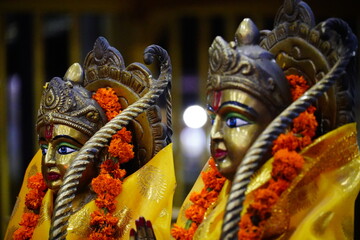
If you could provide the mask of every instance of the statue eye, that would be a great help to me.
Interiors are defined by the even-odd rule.
[[[78,149],[78,148],[70,144],[60,144],[58,147],[57,152],[62,155],[64,155],[72,153],[79,150]]]
[[[235,114],[231,113],[233,114],[228,114],[228,116],[226,118],[226,122],[227,126],[231,128],[240,127],[246,125],[253,123],[252,122],[246,119],[246,118],[239,114]]]
[[[47,152],[48,148],[48,145],[42,144],[40,146],[42,152],[42,156],[43,154],[45,156]]]

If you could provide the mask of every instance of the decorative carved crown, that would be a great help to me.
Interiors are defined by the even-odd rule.
[[[82,70],[79,64],[74,64],[69,69],[65,75],[64,79],[57,77],[53,78],[50,82],[45,85],[41,100],[40,107],[38,112],[37,129],[45,125],[52,124],[64,124],[80,131],[90,137],[105,124],[106,119],[103,111],[97,102],[91,98],[92,93],[84,88],[82,85],[83,79]]]
[[[239,89],[252,95],[264,103],[275,115],[290,102],[290,93],[288,83],[281,69],[276,63],[272,54],[257,45],[259,38],[259,32],[254,23],[249,19],[244,19],[240,25],[235,36],[236,41],[227,42],[220,37],[216,37],[209,50],[209,56],[210,67],[207,85],[207,90],[212,91],[228,89]]]

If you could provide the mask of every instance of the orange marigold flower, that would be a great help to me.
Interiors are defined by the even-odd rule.
[[[214,160],[211,156],[208,162],[208,163],[212,169],[216,170],[216,168],[217,170],[216,165]]]
[[[186,217],[194,222],[199,223],[201,223],[204,217],[205,211],[206,213],[206,208],[193,204],[185,211],[185,215]]]
[[[89,240],[100,240],[104,239],[105,235],[104,237],[103,234],[98,232],[92,232],[89,236]]]
[[[210,191],[209,190],[205,196],[205,198],[207,202],[206,208],[208,207],[216,201],[218,197],[219,193],[219,191],[213,190]]]
[[[221,176],[219,172],[216,170],[211,169],[211,170],[205,172],[201,172],[201,176],[203,181],[206,188],[212,189],[218,191],[220,191],[224,184],[226,180],[226,178]]]
[[[306,111],[302,113],[299,116],[293,120],[293,132],[296,133],[300,134],[304,136],[308,136],[311,138],[315,136],[317,125],[318,127],[318,124],[314,115],[315,114],[311,114]]]
[[[185,229],[175,224],[171,231],[172,236],[176,239],[181,240],[192,240],[194,234],[199,224],[203,221],[205,213],[208,207],[216,201],[219,194],[226,180],[220,173],[217,169],[213,158],[210,158],[208,162],[210,168],[205,171],[201,172],[202,179],[204,183],[204,186],[200,193],[194,192],[190,194],[190,201],[194,203],[185,211],[185,216],[189,219],[188,222],[191,223],[190,228],[187,222]]]
[[[116,169],[119,169],[120,165],[119,163],[112,160],[112,159],[108,159],[104,161],[100,166],[100,174],[104,174],[109,173],[109,174]]]
[[[303,76],[293,75],[289,75],[287,76],[286,77],[288,81],[289,81],[291,93],[293,101],[294,101],[304,94],[305,92],[309,87],[306,81]]]
[[[278,150],[283,149],[288,149],[289,151],[296,150],[299,146],[299,142],[297,137],[291,132],[284,134],[280,134],[277,139],[273,142],[273,146],[272,150],[273,154],[277,152]]]
[[[120,113],[121,107],[117,96],[115,92],[112,88],[99,88],[96,92],[92,97],[94,99],[99,103],[100,107],[104,109],[105,113],[106,114],[109,121],[113,118]]]
[[[269,181],[268,189],[273,191],[274,192],[279,196],[289,187],[290,184],[291,183],[285,180],[280,178],[276,180],[272,179]]]
[[[180,240],[187,239],[185,238],[187,234],[188,234],[186,229],[183,228],[176,224],[174,224],[172,229],[171,230],[171,236],[177,240]]]
[[[304,159],[301,155],[294,151],[289,151],[286,149],[282,149],[275,153],[274,158],[273,164],[272,175],[275,179],[279,179],[280,178],[288,181],[292,181],[298,174],[302,167],[304,163]]]
[[[298,138],[300,147],[299,149],[301,150],[302,149],[310,144],[311,144],[312,140],[310,136],[305,135],[304,137],[300,137]]]
[[[314,106],[309,106],[306,111],[310,114],[311,114],[315,113],[316,109],[316,107]]]
[[[121,139],[112,139],[110,143],[110,145],[108,149],[109,153],[114,157],[115,157],[119,158],[119,162],[121,163],[125,163],[134,158],[133,145],[122,141]]]
[[[42,202],[42,200],[45,194],[44,192],[40,192],[36,190],[32,189],[34,190],[29,191],[26,195],[25,199],[25,203],[26,207],[32,210],[35,210],[40,209]]]
[[[262,228],[261,230],[258,226],[253,225],[249,214],[245,214],[241,219],[240,224],[240,230],[238,233],[238,239],[251,240],[259,240],[261,236],[262,232]]]
[[[31,239],[33,234],[34,228],[30,227],[19,227],[13,234],[13,240],[29,240]]]
[[[106,208],[110,213],[114,212],[116,208],[116,204],[117,202],[115,199],[115,197],[109,194],[99,194],[97,198],[95,199],[95,203],[97,207],[102,208]]]
[[[34,213],[30,212],[28,213],[24,213],[22,216],[22,218],[19,224],[20,226],[31,227],[36,227],[39,217],[40,216]]]
[[[27,187],[31,189],[35,189],[41,192],[41,191],[45,191],[47,190],[47,186],[43,178],[42,173],[41,174],[40,172],[36,174],[30,177],[29,177],[27,185]]]
[[[100,226],[105,224],[105,217],[103,213],[98,210],[96,210],[90,214],[91,218],[90,225],[93,226]]]
[[[116,117],[119,113],[118,111],[106,111],[105,113],[108,120],[109,121]]]
[[[116,240],[116,238],[115,237],[107,236],[106,235],[106,234],[98,232],[93,232],[89,235],[89,239],[92,240]]]
[[[104,226],[101,228],[101,233],[102,233],[107,236],[113,236],[111,235],[115,234],[116,230],[117,229],[113,227],[115,226],[111,226],[108,225]]]
[[[122,179],[126,174],[126,170],[122,169],[120,169],[120,163],[115,161],[111,159],[107,159],[101,164],[100,169],[100,174],[109,174],[114,178],[118,179]]]
[[[125,128],[127,127],[123,127],[122,129],[117,132],[117,133],[112,136],[112,139],[118,139],[118,138],[125,142],[129,143],[133,140],[132,139],[131,131],[129,131]]]
[[[109,213],[105,214],[97,210],[96,210],[90,215],[91,217],[90,225],[93,227],[97,227],[106,225],[107,226],[116,226],[118,220],[119,219],[113,216]]]
[[[269,207],[273,206],[276,202],[278,198],[278,196],[274,191],[264,188],[266,189],[258,189],[255,193],[255,201],[267,206],[268,207]]]
[[[106,110],[115,110],[120,111],[121,107],[117,96],[113,88],[99,88],[96,92],[92,97],[94,99],[98,102],[100,106]]]
[[[92,180],[92,187],[95,193],[100,194],[108,194],[115,197],[120,194],[120,193],[122,189],[122,184],[121,180],[113,178],[108,174],[100,174],[100,175]]]
[[[113,216],[109,213],[106,215],[106,219],[107,225],[115,227],[115,225],[116,227],[119,219],[118,218]]]
[[[196,230],[197,230],[198,226],[195,222],[193,222],[188,230],[187,239],[192,240]]]
[[[111,173],[113,177],[118,179],[122,179],[124,178],[126,174],[126,170],[122,169],[117,169],[111,172]]]
[[[201,193],[193,192],[191,194],[189,200],[190,198],[190,201],[199,206],[206,207],[207,203],[207,200],[206,200],[204,195],[207,193],[203,194],[203,190]]]

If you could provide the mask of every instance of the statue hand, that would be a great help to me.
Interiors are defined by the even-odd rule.
[[[153,230],[152,225],[150,221],[145,219],[144,217],[140,217],[139,219],[135,221],[136,225],[136,231],[133,229],[130,230],[130,240],[156,240],[156,238]]]

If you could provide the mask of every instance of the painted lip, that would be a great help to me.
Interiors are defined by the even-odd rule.
[[[216,149],[215,151],[214,158],[217,160],[221,160],[227,156],[227,152],[226,150]]]
[[[61,175],[57,173],[53,172],[49,172],[47,178],[49,179],[47,180],[54,181],[59,180],[61,177]]]

